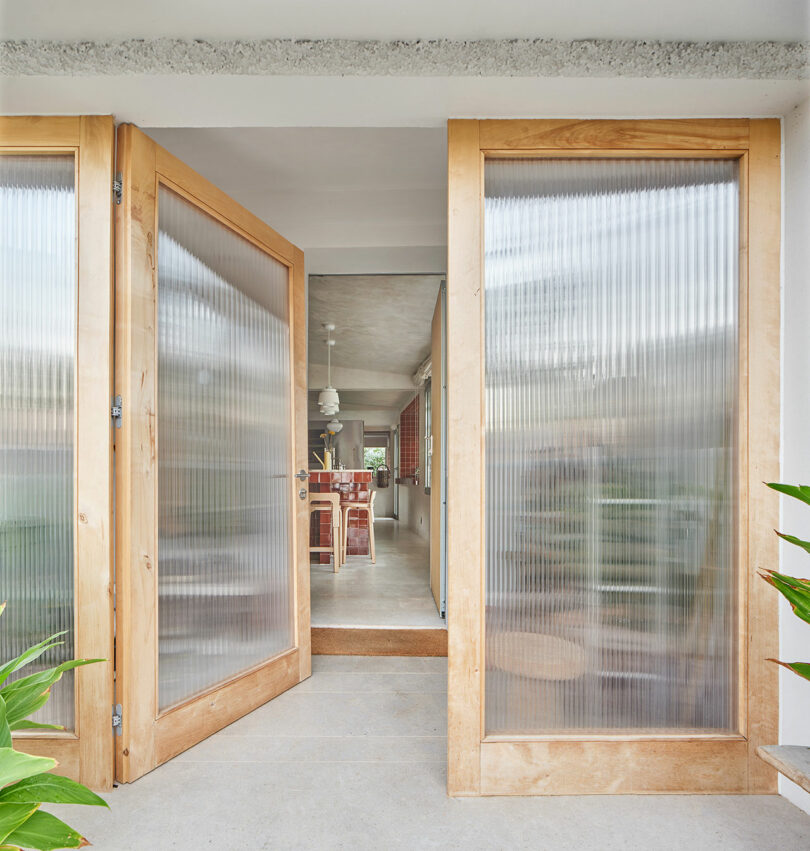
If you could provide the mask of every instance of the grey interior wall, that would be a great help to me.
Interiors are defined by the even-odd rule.
[[[808,448],[808,424],[810,420],[810,395],[807,390],[810,371],[810,350],[807,346],[807,330],[810,325],[810,189],[810,98],[791,112],[783,121],[784,143],[784,263],[782,317],[783,324],[782,355],[782,481],[798,484],[810,482],[810,452]],[[810,745],[810,682],[780,668],[780,743],[795,745]],[[810,627],[795,616],[784,599],[780,597],[780,660],[806,660],[810,645]],[[782,498],[782,528],[785,532],[807,539],[809,530],[807,508],[791,498]],[[782,542],[780,557],[781,570],[789,575],[810,577],[807,555],[794,546]],[[810,813],[810,795],[782,776],[779,790],[796,805]]]
[[[336,459],[335,463],[343,463],[347,469],[363,469],[363,442],[364,424],[362,420],[341,420],[344,428],[334,437],[334,446]],[[320,420],[310,420],[309,427],[325,428],[326,421]],[[321,457],[323,452],[318,452]]]

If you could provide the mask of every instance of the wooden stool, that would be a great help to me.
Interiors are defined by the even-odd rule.
[[[342,504],[342,557],[344,564],[347,556],[347,548],[349,511],[353,510],[364,511],[368,514],[369,536],[369,553],[372,563],[376,563],[375,552],[374,525],[374,518],[373,505],[376,495],[376,491],[372,490],[368,502],[346,502]]]
[[[309,546],[309,553],[316,553],[329,552],[333,555],[334,572],[337,573],[342,563],[341,542],[341,526],[340,493],[309,493],[309,501],[310,519],[313,513],[327,510],[331,512],[332,523],[331,538],[331,545],[327,547],[317,546]]]

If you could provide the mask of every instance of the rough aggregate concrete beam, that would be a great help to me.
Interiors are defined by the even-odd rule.
[[[671,42],[597,39],[568,41],[537,39],[460,41],[443,40],[405,41],[297,40],[281,39],[216,41],[161,38],[102,42],[70,42],[39,40],[0,41],[0,74],[7,76],[114,76],[139,74],[311,76],[500,77],[702,78],[796,80],[810,78],[810,42]]]

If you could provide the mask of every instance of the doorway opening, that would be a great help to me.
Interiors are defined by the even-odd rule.
[[[313,653],[410,653],[442,655],[446,652],[446,599],[441,561],[442,442],[440,433],[443,350],[443,275],[321,275],[309,276],[308,351],[310,499],[312,503],[310,530],[310,581]],[[324,494],[337,494],[339,505],[336,524],[332,507],[316,500]],[[333,390],[337,394],[339,410],[334,412]]]

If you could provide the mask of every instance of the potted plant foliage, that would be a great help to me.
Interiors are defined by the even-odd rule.
[[[53,815],[40,809],[43,803],[72,804],[107,806],[104,800],[81,784],[67,778],[50,773],[58,764],[54,759],[31,755],[15,749],[12,740],[12,731],[30,729],[65,729],[57,725],[37,723],[27,718],[49,701],[51,687],[60,679],[65,671],[103,660],[97,659],[82,659],[74,660],[9,681],[11,676],[59,644],[63,631],[48,638],[0,666],[0,851],[19,851],[23,848],[44,851],[67,848],[79,848],[90,844],[81,834]],[[0,607],[0,616],[5,608],[4,602]]]

